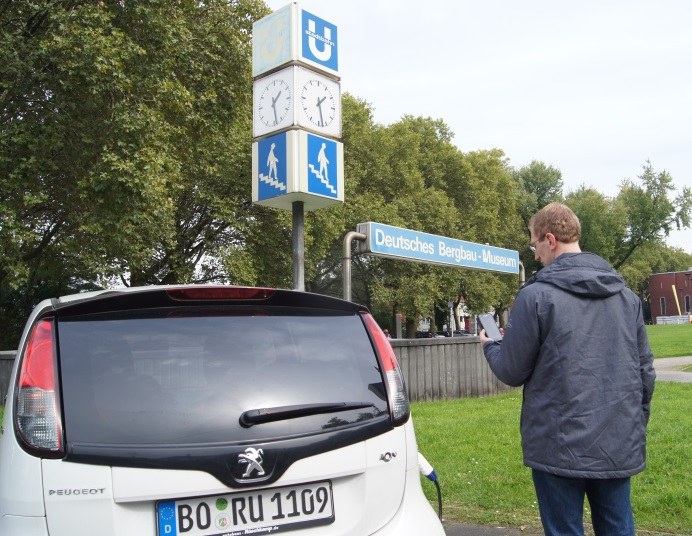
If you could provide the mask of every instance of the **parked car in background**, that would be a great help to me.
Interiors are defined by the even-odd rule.
[[[471,336],[475,334],[469,332],[465,330],[454,330],[452,334],[448,333],[447,331],[447,336],[459,337],[462,336]]]
[[[468,332],[464,330],[454,330],[453,334],[447,330],[443,330],[434,332],[428,331],[416,331],[416,338],[435,338],[454,337],[469,336],[474,334]]]
[[[443,535],[442,525],[421,490],[415,437],[403,378],[390,344],[368,311],[356,304],[319,295],[275,289],[207,286],[133,288],[68,296],[39,303],[27,321],[12,375],[0,441],[0,533],[4,536],[72,536],[80,534],[147,536],[258,534],[285,532],[315,535]]]

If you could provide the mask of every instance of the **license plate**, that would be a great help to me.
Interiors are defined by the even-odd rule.
[[[313,526],[331,524],[335,520],[331,481],[324,481],[294,486],[274,488],[216,496],[172,501],[160,501],[156,503],[157,529],[157,536],[236,536],[252,534],[273,534]]]

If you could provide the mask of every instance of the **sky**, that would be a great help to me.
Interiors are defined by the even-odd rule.
[[[582,0],[574,3],[551,0],[301,0],[298,6],[338,26],[340,89],[370,103],[377,123],[389,125],[408,115],[442,119],[455,134],[453,142],[464,152],[502,148],[512,167],[521,168],[535,159],[561,170],[565,194],[582,186],[591,187],[608,196],[616,196],[623,179],[636,180],[648,160],[656,172],[668,171],[677,190],[692,185],[692,2],[685,0]],[[666,243],[692,253],[692,229],[672,233]],[[290,3],[285,0],[264,0],[274,11]]]

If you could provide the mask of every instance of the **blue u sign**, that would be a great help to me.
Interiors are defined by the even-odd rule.
[[[338,71],[337,28],[336,26],[304,10],[302,12],[302,26],[301,30],[302,40],[302,54],[305,59],[312,61],[334,71]]]

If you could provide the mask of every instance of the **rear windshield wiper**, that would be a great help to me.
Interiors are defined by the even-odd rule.
[[[337,403],[325,403],[307,404],[254,409],[248,410],[242,413],[239,419],[240,425],[247,428],[257,424],[272,422],[289,419],[327,413],[373,407],[374,403],[362,402],[341,402]]]

